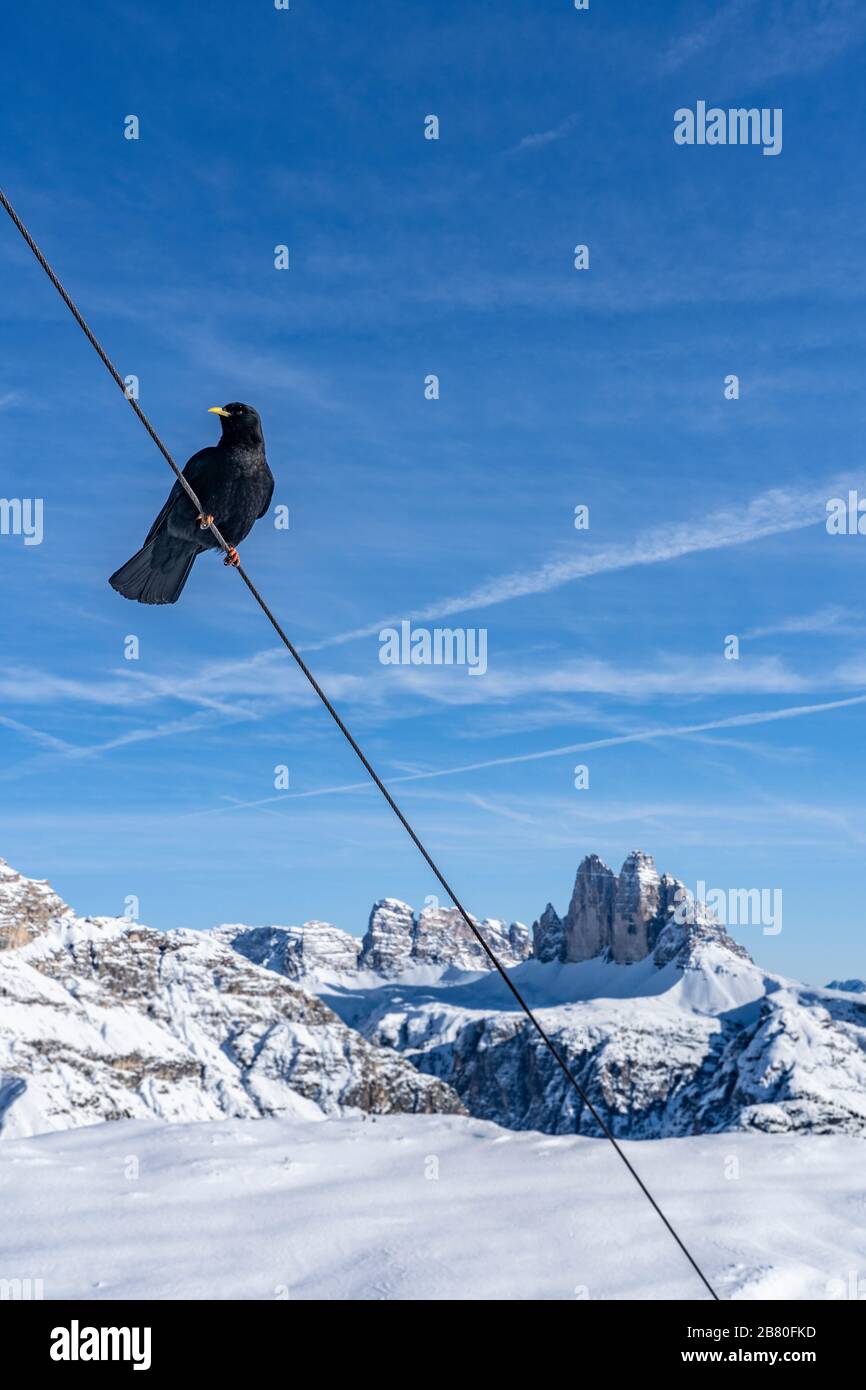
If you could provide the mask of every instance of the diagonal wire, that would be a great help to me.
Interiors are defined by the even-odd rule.
[[[243,567],[238,564],[235,568],[284,645],[448,896],[561,1070],[714,1300],[720,1301],[718,1294],[631,1162],[611,1130],[570,1068],[567,1062],[522,995],[435,862],[388,789],[375,770],[345,723]],[[87,338],[167,462],[198,513],[204,511],[196,494],[136,400],[129,395],[124,381],[1,189],[0,202]],[[209,528],[226,554],[232,549],[212,521]]]

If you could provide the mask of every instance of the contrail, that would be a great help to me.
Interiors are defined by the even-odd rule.
[[[305,645],[304,651],[317,651],[372,635],[407,618],[414,623],[444,617],[460,612],[490,607],[520,597],[549,592],[565,584],[598,574],[665,562],[691,554],[736,546],[774,535],[805,528],[826,520],[826,500],[835,495],[842,495],[858,480],[838,479],[822,488],[803,493],[779,488],[763,493],[741,506],[722,509],[696,522],[687,522],[668,528],[658,526],[638,536],[631,544],[604,547],[545,564],[530,571],[516,571],[484,582],[466,593],[431,603],[411,613],[406,612]]]
[[[810,715],[866,703],[865,694],[817,704],[793,706],[773,711],[757,711],[689,725],[673,726],[658,726],[628,734],[570,744],[531,753],[512,755],[441,769],[399,775],[388,780],[391,785],[434,779],[557,757],[578,752],[585,752],[664,738],[683,737],[708,731],[761,724]],[[369,782],[355,782],[264,798],[248,802],[233,802],[231,807],[218,807],[191,813],[191,817],[220,813],[225,810],[251,809],[282,801],[310,798],[366,789]]]

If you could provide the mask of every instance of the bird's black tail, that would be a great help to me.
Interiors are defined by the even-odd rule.
[[[148,604],[168,604],[176,602],[183,589],[197,554],[196,550],[182,549],[177,553],[165,558],[161,564],[155,560],[154,549],[157,537],[146,543],[130,560],[111,576],[109,582],[116,591],[126,598]]]

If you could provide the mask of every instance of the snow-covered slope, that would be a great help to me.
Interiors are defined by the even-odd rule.
[[[594,855],[580,865],[568,912],[561,920],[550,904],[534,927],[536,958],[513,968],[510,975],[564,1055],[591,1100],[618,1136],[652,1137],[744,1128],[866,1135],[866,1000],[854,993],[809,988],[761,970],[701,903],[684,903],[682,884],[669,876],[659,877],[649,855],[631,854],[618,878]],[[594,1121],[497,975],[451,972],[433,980],[360,976],[320,980],[317,991],[344,1019],[372,1041],[404,1053],[421,1069],[451,1082],[472,1114],[518,1129],[537,1128],[553,1133],[598,1132]]]
[[[371,1112],[466,1110],[514,1129],[595,1133],[595,1124],[474,940],[450,913],[433,906],[419,913],[393,898],[375,905],[363,942],[324,922],[300,928],[223,927],[211,933],[153,931],[121,919],[80,919],[44,884],[25,879],[0,861],[0,1130],[4,1138],[121,1117],[185,1120],[276,1114],[333,1114],[354,1106]],[[564,918],[550,904],[533,927],[535,958],[525,959],[530,935],[521,925],[486,919],[480,926],[570,1063],[581,1084],[617,1135],[641,1138],[741,1129],[866,1135],[866,997],[855,988],[811,989],[761,970],[700,903],[676,913],[683,885],[657,873],[649,856],[635,852],[617,877],[594,855],[582,862]]]
[[[285,1114],[320,1118],[352,1107],[373,1112],[459,1110],[460,1104],[448,1086],[424,1076],[394,1052],[373,1048],[356,1032],[345,1026],[323,1002],[201,932],[159,932],[119,919],[79,919],[46,884],[26,879],[0,860],[0,1134],[6,1138],[125,1117],[155,1117],[174,1121]]]
[[[288,1119],[165,1126],[131,1121],[12,1142],[2,1147],[3,1198],[16,1220],[0,1222],[0,1265],[5,1279],[41,1280],[45,1299],[469,1300],[702,1299],[707,1293],[605,1140],[509,1133],[487,1123],[456,1116],[390,1116],[378,1119],[334,1118],[315,1125]],[[627,1152],[723,1299],[845,1298],[866,1267],[862,1143],[854,1138],[730,1134],[625,1145]]]
[[[694,980],[673,980],[661,971],[645,996],[623,993],[621,982],[600,998],[580,998],[589,985],[578,966],[551,967],[529,962],[513,975],[594,1104],[618,1136],[651,1137],[744,1128],[866,1135],[866,1009],[842,1013],[832,997],[768,978],[765,992],[748,1003],[718,1013],[688,1005],[690,993],[702,999],[747,982],[732,980],[711,965]],[[505,993],[471,983],[429,987],[407,985],[362,992],[329,992],[324,997],[372,1041],[400,1050],[420,1068],[450,1081],[471,1113],[516,1128],[536,1128],[553,1133],[596,1133],[595,1124],[523,1015]],[[538,999],[573,990],[570,1002],[541,1006]]]

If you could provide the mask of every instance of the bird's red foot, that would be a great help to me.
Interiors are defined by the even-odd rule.
[[[196,519],[198,522],[201,529],[208,529],[214,520],[214,515],[199,513]]]
[[[225,556],[224,563],[227,566],[238,567],[240,564],[240,560],[238,552],[234,547],[230,547]]]

